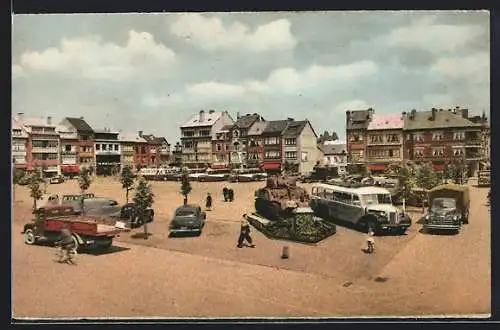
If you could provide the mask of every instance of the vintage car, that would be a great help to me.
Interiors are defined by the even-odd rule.
[[[143,217],[139,217],[137,213],[137,206],[133,203],[128,203],[123,205],[119,211],[110,216],[119,219],[115,224],[116,227],[123,228],[128,228],[132,229],[140,227],[146,223],[150,223],[154,221],[154,210],[150,208],[146,209],[146,213]]]
[[[202,211],[201,207],[198,205],[192,205],[188,204],[179,207],[175,210],[173,218],[169,225],[169,230],[171,234],[181,233],[185,232],[196,233],[201,234],[203,228],[205,224],[206,217],[206,213]]]
[[[320,166],[315,166],[311,172],[299,176],[299,181],[303,183],[322,182],[326,182],[338,176],[338,168],[336,167]]]
[[[59,184],[64,182],[65,181],[63,177],[61,176],[55,176],[49,179],[49,181],[50,184]]]
[[[59,238],[63,225],[66,223],[70,225],[74,243],[77,250],[80,248],[97,248],[108,249],[112,244],[113,238],[119,235],[124,230],[116,227],[99,223],[96,218],[86,215],[84,216],[75,214],[75,210],[70,205],[52,205],[45,208],[41,208],[36,211],[34,219],[24,225],[23,231],[25,244],[33,245],[43,241],[46,242],[55,243]]]
[[[203,182],[215,182],[226,181],[230,177],[231,171],[228,169],[208,169],[205,175],[201,175],[198,177],[198,181]]]
[[[480,187],[489,187],[491,184],[491,171],[489,170],[480,170],[482,171],[478,171],[477,178],[477,186]]]
[[[464,185],[448,184],[435,187],[428,192],[429,200],[429,211],[424,220],[423,229],[427,232],[434,230],[449,230],[459,232],[462,224],[468,224],[469,214],[469,187]]]

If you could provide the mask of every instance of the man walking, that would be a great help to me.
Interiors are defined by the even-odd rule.
[[[206,202],[206,207],[207,211],[211,211],[212,205],[212,197],[210,193],[207,193]]]
[[[238,239],[238,243],[237,247],[240,248],[244,247],[243,243],[245,239],[249,245],[250,243],[249,247],[253,248],[256,246],[252,243],[252,239],[250,236],[250,226],[246,218],[247,214],[243,214],[241,222],[240,234]]]

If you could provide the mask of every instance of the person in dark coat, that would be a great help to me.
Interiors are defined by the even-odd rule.
[[[206,208],[207,210],[211,210],[212,206],[212,197],[210,193],[207,193],[206,202]]]
[[[230,202],[233,202],[234,200],[234,192],[232,188],[231,187],[228,191],[228,198]]]
[[[253,248],[256,246],[252,243],[252,239],[250,235],[250,226],[246,218],[247,214],[243,214],[241,222],[240,233],[238,240],[238,244],[237,246],[238,248],[242,248],[244,246],[243,243],[246,240],[251,248]]]
[[[223,191],[224,201],[227,202],[228,202],[228,188],[226,187],[224,187],[222,191]]]

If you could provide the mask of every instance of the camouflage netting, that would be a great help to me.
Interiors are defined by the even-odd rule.
[[[336,233],[336,229],[335,225],[329,223],[320,218],[315,217],[310,213],[298,213],[293,216],[280,221],[270,222],[266,227],[256,220],[249,218],[249,223],[269,238],[276,239],[280,239],[308,243],[316,243]]]

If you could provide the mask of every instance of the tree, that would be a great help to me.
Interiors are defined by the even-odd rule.
[[[466,172],[467,168],[466,164],[462,161],[458,161],[453,163],[448,167],[448,174],[449,178],[453,180],[454,183],[458,184],[462,184],[463,177]]]
[[[20,169],[13,167],[12,179],[13,185],[13,199],[15,202],[15,194],[16,186],[24,176],[24,171]]]
[[[154,195],[151,189],[151,187],[143,177],[140,177],[139,180],[135,195],[133,199],[139,219],[145,219],[146,211],[153,205],[154,201]],[[144,220],[144,239],[148,238],[147,222]]]
[[[129,195],[129,191],[133,189],[134,180],[133,177],[132,168],[129,166],[125,166],[122,171],[121,174],[120,181],[122,185],[122,187],[126,192],[126,202],[128,205]]]
[[[84,212],[84,194],[90,187],[92,181],[91,178],[90,173],[90,169],[85,167],[81,169],[80,174],[78,179],[78,183],[81,193],[81,210],[83,214]]]
[[[43,193],[40,187],[40,183],[44,182],[43,178],[42,177],[41,170],[37,168],[35,168],[32,172],[29,177],[29,184],[28,184],[30,191],[30,195],[33,199],[33,210],[35,211],[37,208],[37,200],[41,199],[43,195]]]
[[[424,165],[420,166],[417,172],[416,179],[416,185],[421,188],[423,188],[427,190],[429,190],[433,188],[439,184],[440,180],[436,172],[432,166],[431,164],[422,164]]]
[[[48,166],[45,164],[42,165],[41,176],[42,181],[44,184],[44,194],[48,193],[47,192],[47,181],[45,176],[46,170],[47,172]]]
[[[185,168],[182,173],[181,180],[181,186],[180,191],[181,193],[184,197],[184,205],[187,205],[188,200],[188,196],[192,190],[188,175],[188,172]]]
[[[363,164],[363,165],[360,166],[360,174],[361,174],[363,178],[370,177],[371,177],[371,171],[367,166]]]
[[[410,197],[411,197],[414,184],[412,178],[413,174],[413,170],[411,166],[406,164],[399,165],[394,165],[392,169],[396,176],[398,180],[398,184],[399,194],[404,201]]]

